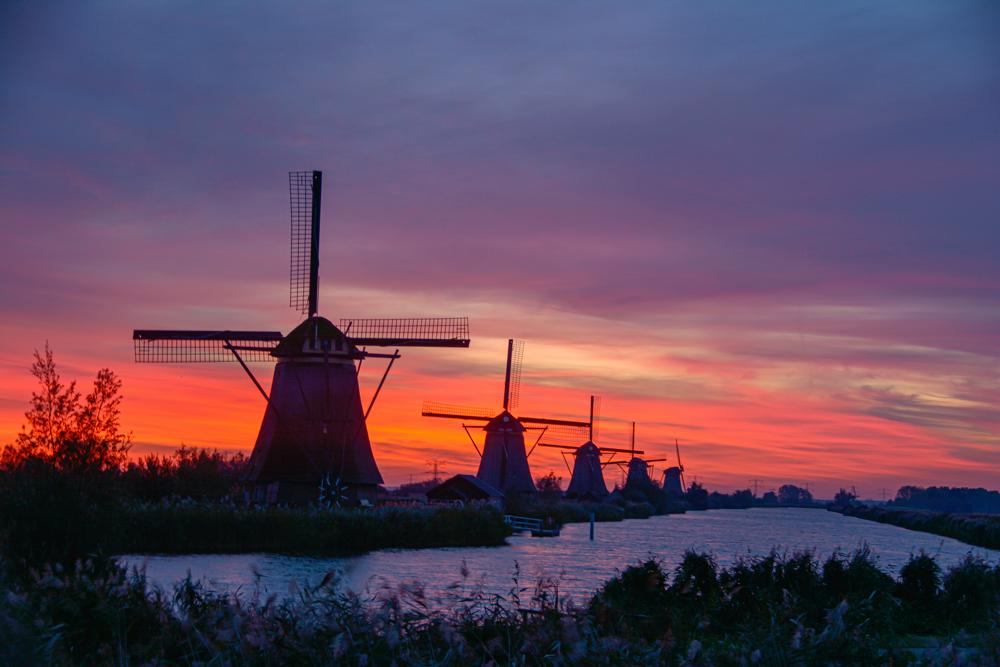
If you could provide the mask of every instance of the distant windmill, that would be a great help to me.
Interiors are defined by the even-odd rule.
[[[632,422],[631,439],[630,454],[630,458],[627,464],[622,461],[616,461],[608,462],[617,465],[627,471],[624,489],[627,490],[639,486],[649,486],[654,485],[650,476],[650,464],[668,460],[664,458],[652,459],[642,459],[635,455],[645,453],[635,449],[635,422]]]
[[[505,493],[531,493],[536,491],[528,462],[528,454],[525,447],[524,433],[530,429],[540,429],[543,435],[548,426],[589,427],[588,422],[523,416],[515,417],[511,411],[517,408],[520,383],[521,360],[523,356],[523,343],[510,339],[508,343],[502,410],[496,415],[494,411],[426,402],[422,411],[423,416],[436,417],[486,423],[482,428],[487,435],[481,452],[466,423],[461,424],[481,457],[477,477]]]
[[[667,467],[664,473],[663,489],[670,495],[676,497],[683,496],[687,488],[683,475],[684,471],[684,467],[681,461],[678,442],[675,437],[675,448],[677,460],[677,466]],[[756,490],[756,482],[760,480],[754,480]]]
[[[469,347],[468,318],[343,319],[339,328],[318,314],[318,269],[322,172],[290,172],[291,232],[290,305],[308,317],[285,337],[279,331],[185,330],[134,330],[135,359],[139,362],[239,362],[267,403],[250,462],[250,470],[246,482],[254,500],[272,502],[319,502],[327,504],[352,504],[373,499],[382,478],[372,452],[366,420],[401,347]],[[365,358],[386,358],[389,362],[366,409],[362,409],[358,375]],[[277,360],[269,395],[248,367],[247,362]],[[369,353],[365,347],[397,347],[392,354]]]
[[[595,396],[590,397],[590,423],[585,443],[579,446],[553,443],[540,443],[539,447],[573,450],[574,463],[571,471],[571,479],[565,495],[569,498],[599,500],[609,495],[603,473],[604,466],[617,462],[611,460],[602,462],[602,456],[609,453],[612,457],[617,453],[641,454],[645,452],[629,449],[623,449],[600,446],[594,443],[596,418],[595,411]],[[567,456],[564,450],[563,454],[564,462]]]

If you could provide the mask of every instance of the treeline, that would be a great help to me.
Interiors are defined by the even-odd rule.
[[[895,498],[887,503],[886,506],[930,510],[938,512],[1000,514],[1000,492],[983,488],[978,488],[935,486],[925,488],[914,486],[903,486],[898,491]]]
[[[380,591],[377,598],[361,597],[339,588],[332,572],[315,586],[301,587],[284,602],[246,590],[239,597],[213,593],[188,579],[169,592],[150,588],[140,570],[130,573],[107,562],[89,562],[73,572],[45,569],[29,581],[5,579],[0,568],[0,664],[96,665],[113,664],[228,665],[311,664],[425,665],[518,664],[751,665],[1000,664],[1000,569],[971,557],[944,573],[931,556],[913,555],[897,579],[880,569],[866,550],[820,562],[810,553],[785,557],[775,554],[720,568],[711,555],[689,552],[672,572],[653,559],[626,569],[581,606],[571,605],[559,596],[559,580],[522,581],[515,570],[509,595],[488,595],[464,572],[456,574],[456,583],[437,598],[418,585]]]

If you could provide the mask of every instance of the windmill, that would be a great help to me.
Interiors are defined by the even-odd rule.
[[[573,450],[574,463],[570,471],[571,479],[566,492],[566,497],[594,500],[599,500],[609,495],[603,473],[604,466],[618,463],[612,460],[616,453],[641,454],[645,452],[629,449],[623,449],[599,446],[595,442],[595,396],[590,396],[590,417],[586,443],[578,446],[548,442],[539,444],[540,447],[560,449],[568,470],[570,466],[566,460],[566,450]],[[602,462],[602,457],[606,454],[610,454],[612,459]]]
[[[629,490],[635,488],[655,486],[650,476],[649,471],[652,463],[666,461],[666,458],[650,459],[642,459],[635,455],[645,453],[635,449],[635,422],[632,422],[630,450],[625,450],[630,453],[630,458],[627,463],[623,461],[612,461],[626,472],[626,478],[623,490]]]
[[[679,497],[683,496],[687,487],[683,477],[684,468],[680,458],[679,443],[675,437],[675,449],[677,460],[677,465],[666,468],[664,472],[663,488],[667,493],[673,497]],[[754,481],[756,489],[756,479]]]
[[[481,451],[467,424],[461,424],[481,458],[477,474],[478,478],[507,494],[514,493],[532,493],[536,490],[530,470],[525,444],[524,433],[529,430],[540,430],[539,440],[549,426],[560,426],[584,428],[589,426],[588,422],[524,416],[515,417],[511,411],[516,409],[519,397],[521,362],[523,358],[523,343],[509,339],[508,344],[502,410],[496,415],[495,411],[433,403],[425,403],[422,412],[422,416],[456,419],[465,422],[487,422],[481,428],[487,434]]]
[[[277,331],[192,330],[134,330],[135,361],[157,363],[238,362],[267,402],[245,482],[254,501],[298,503],[316,501],[330,505],[355,504],[373,499],[378,485],[383,481],[373,455],[366,422],[401,347],[469,347],[468,318],[341,319],[339,327],[318,314],[318,274],[322,171],[290,172],[291,225],[290,306],[307,317],[286,336]],[[362,407],[358,376],[365,358],[387,359],[387,365],[366,409]],[[265,391],[247,363],[276,361],[269,393]],[[395,347],[392,353],[369,352],[368,347]]]

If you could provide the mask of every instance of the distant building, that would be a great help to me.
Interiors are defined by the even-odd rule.
[[[497,506],[502,506],[504,495],[499,489],[473,475],[459,474],[448,479],[427,492],[427,497],[430,502],[459,502],[464,505],[473,504],[489,504]]]

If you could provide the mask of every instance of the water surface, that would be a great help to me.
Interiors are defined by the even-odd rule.
[[[492,594],[506,594],[511,588],[516,566],[521,587],[530,587],[540,578],[558,579],[560,593],[581,601],[624,567],[653,556],[672,569],[689,549],[711,552],[721,565],[729,565],[741,557],[765,555],[773,549],[789,553],[811,551],[821,560],[836,552],[847,553],[867,544],[883,568],[896,574],[911,554],[926,550],[945,569],[972,552],[994,563],[1000,562],[1000,551],[972,547],[956,540],[818,510],[793,508],[707,511],[596,525],[595,541],[588,540],[588,524],[567,524],[558,538],[511,537],[503,547],[408,550],[386,550],[353,557],[313,558],[266,554],[220,555],[122,556],[128,565],[145,566],[150,583],[168,588],[189,574],[218,591],[252,591],[258,586],[262,592],[288,595],[297,585],[318,583],[330,570],[338,573],[343,586],[362,594],[375,594],[420,582],[431,600],[445,601],[457,583],[463,591],[480,590]]]

